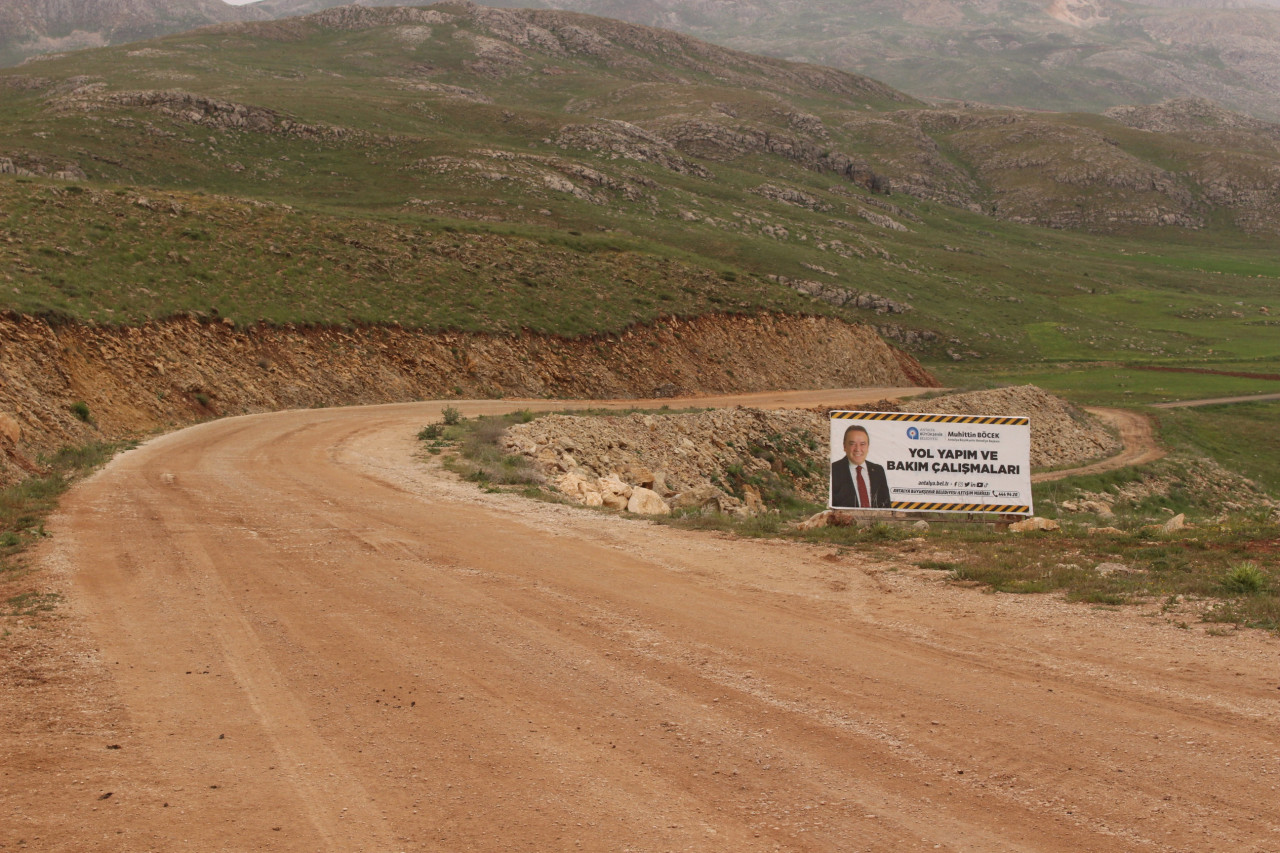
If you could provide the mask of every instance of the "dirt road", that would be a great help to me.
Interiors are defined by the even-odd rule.
[[[1264,402],[1280,400],[1280,393],[1270,393],[1266,394],[1242,395],[1214,398],[1149,404],[1154,408],[1177,408],[1196,407],[1253,402]]]
[[[1032,476],[1032,482],[1043,482],[1061,479],[1072,476],[1100,473],[1154,461],[1165,456],[1166,452],[1156,440],[1151,419],[1145,415],[1133,410],[1091,407],[1087,410],[1115,428],[1119,433],[1122,445],[1120,453],[1097,462],[1075,468],[1037,473]]]
[[[946,557],[912,541],[894,563],[872,561],[853,549],[731,539],[478,490],[414,459],[417,430],[440,406],[420,404],[232,418],[165,436],[121,457],[70,495],[39,558],[50,587],[67,593],[66,619],[6,638],[6,689],[0,692],[0,851],[913,851],[1280,851],[1280,676],[1275,639],[1254,632],[1221,637],[1175,627],[1140,608],[1104,611],[1033,596],[994,595],[950,586],[915,562]],[[828,402],[854,403],[857,393],[825,393]]]

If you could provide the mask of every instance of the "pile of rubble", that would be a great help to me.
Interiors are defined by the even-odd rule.
[[[740,515],[762,512],[765,508],[760,486],[783,475],[792,488],[812,500],[825,500],[827,427],[824,416],[805,410],[767,411],[739,408],[683,414],[638,414],[597,417],[551,415],[507,430],[505,450],[528,457],[544,480],[578,503],[664,515],[674,508],[699,508]]]
[[[1081,409],[1032,385],[1025,385],[934,397],[929,399],[908,401],[902,408],[914,412],[977,415],[1025,415],[1031,418],[1031,465],[1037,469],[1059,468],[1113,455],[1122,448],[1119,439],[1105,428],[1102,423]]]

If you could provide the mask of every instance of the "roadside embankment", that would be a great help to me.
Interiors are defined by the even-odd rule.
[[[782,388],[936,385],[936,380],[911,357],[889,346],[869,328],[823,317],[717,315],[664,321],[615,333],[570,339],[535,334],[506,335],[425,332],[393,327],[351,328],[247,327],[186,317],[139,327],[57,325],[25,316],[0,315],[0,484],[39,470],[38,457],[64,446],[139,435],[222,416],[287,409],[396,402],[431,398],[536,397],[540,398],[667,397],[680,394],[746,392]]]

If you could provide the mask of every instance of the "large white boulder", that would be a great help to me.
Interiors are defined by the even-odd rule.
[[[633,488],[632,492],[626,507],[629,512],[646,515],[670,515],[671,509],[659,494],[649,489],[637,486]]]

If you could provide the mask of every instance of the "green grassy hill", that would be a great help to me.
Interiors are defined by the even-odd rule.
[[[0,72],[0,175],[0,308],[93,322],[127,323],[189,311],[247,322],[396,323],[424,328],[506,331],[523,328],[570,335],[613,330],[660,316],[760,310],[825,313],[871,324],[957,374],[1087,360],[1276,366],[1278,200],[1267,176],[1280,167],[1278,129],[1194,102],[1100,116],[931,109],[866,77],[736,53],[671,33],[578,15],[445,4],[427,9],[339,8],[301,19],[221,27],[129,46],[88,51]]]

